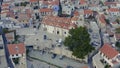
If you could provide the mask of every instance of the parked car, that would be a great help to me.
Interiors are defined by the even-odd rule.
[[[53,60],[57,55],[58,54],[53,54],[52,57]]]
[[[62,56],[61,55],[59,59],[62,60],[64,60],[62,59],[66,56],[63,55]]]
[[[67,66],[67,68],[74,68],[71,66]]]

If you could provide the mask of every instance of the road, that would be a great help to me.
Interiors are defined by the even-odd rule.
[[[101,44],[100,45],[96,47],[96,51],[93,52],[89,54],[88,59],[88,64],[90,68],[94,68],[92,61],[93,56],[97,54],[97,50],[102,47],[103,43],[103,33],[101,32],[101,28],[99,31],[100,38],[100,42]],[[99,28],[99,27],[98,26],[98,28]]]
[[[11,60],[9,58],[10,55],[7,47],[7,40],[4,33],[3,32],[1,26],[0,28],[0,32],[2,35],[3,40],[4,44],[5,53],[6,59],[8,66],[8,67],[13,68],[14,68],[14,65],[13,65]]]

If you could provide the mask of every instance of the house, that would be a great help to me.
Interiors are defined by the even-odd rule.
[[[117,3],[118,2],[104,2],[104,5],[112,8],[116,7]]]
[[[114,37],[115,41],[120,41],[120,31],[119,33],[120,27],[119,27],[115,29]]]
[[[7,13],[8,11],[9,13],[9,8],[10,4],[6,3],[3,3],[1,6],[1,17],[4,17],[2,18],[6,17]]]
[[[21,25],[19,25],[18,20],[16,23],[16,19],[14,19],[10,17],[9,18],[3,19],[0,21],[0,26],[3,28],[21,28]]]
[[[15,33],[16,32],[13,31],[9,32],[5,34],[6,36],[6,38],[8,42],[12,42],[15,41]]]
[[[31,15],[29,14],[23,13],[19,13],[17,19],[20,23],[25,24],[29,24],[29,20],[31,19]]]
[[[53,9],[47,8],[41,8],[43,9],[39,9],[40,15],[40,16],[53,15]]]
[[[78,20],[76,18],[72,20],[71,19],[71,18],[60,17],[56,16],[45,16],[43,19],[42,23],[42,27],[49,32],[52,33],[63,36],[68,36],[69,35],[68,31],[69,33],[69,30],[76,27],[75,23],[77,22],[74,20]]]
[[[59,0],[39,0],[39,7],[42,8],[51,8],[51,9],[55,6],[59,6]]]
[[[39,6],[39,0],[29,0],[30,4],[30,6],[31,6],[33,10],[37,10]]]
[[[115,33],[114,35],[115,41],[120,41],[120,34],[119,33]]]
[[[76,4],[75,4],[77,8],[80,8],[80,9],[87,9],[88,8],[88,5],[85,0],[78,0],[78,2],[76,2]],[[77,4],[77,5],[76,5]]]
[[[120,27],[120,25],[116,22],[112,22],[110,23],[113,28],[117,28]]]
[[[99,53],[102,59],[100,60],[102,60],[106,63],[112,67],[113,67],[119,64],[120,62],[120,53],[116,50],[113,48],[112,47],[110,44],[104,44],[102,48],[100,48]]]
[[[20,44],[10,44],[6,45],[8,46],[8,49],[10,56],[9,55],[10,58],[13,62],[15,66],[15,67],[22,68],[27,68],[26,63],[26,49],[24,44],[22,43],[18,43]]]
[[[116,7],[120,9],[120,3],[118,2],[116,6]]]
[[[111,15],[112,16],[118,16],[120,14],[120,10],[117,8],[109,8],[108,10],[107,8],[107,13]]]
[[[99,27],[104,31],[106,31],[106,26],[107,24],[105,20],[106,18],[104,14],[101,14],[97,17],[99,18],[97,19]]]
[[[64,14],[71,15],[74,9],[74,5],[70,4],[72,5],[62,5],[62,14]]]
[[[84,17],[87,18],[91,15],[92,17],[93,15],[93,11],[89,9],[85,9],[84,12]]]
[[[75,7],[72,1],[70,0],[65,0],[67,1],[62,1],[60,2],[62,7],[62,14],[69,15],[71,15],[75,9],[74,7]]]

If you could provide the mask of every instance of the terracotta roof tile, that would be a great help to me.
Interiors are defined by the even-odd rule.
[[[107,10],[110,12],[120,12],[120,10],[117,8],[111,8]]]
[[[75,28],[76,27],[75,23],[73,23],[71,22],[71,18],[66,18],[62,17],[61,19],[61,17],[53,16],[45,16],[43,19],[42,23],[46,25],[57,27],[65,29],[70,29],[71,27]]]
[[[81,67],[84,68],[88,68],[88,66],[83,66],[85,67]]]
[[[93,14],[93,11],[88,9],[89,10],[84,10],[84,14]]]
[[[106,24],[105,18],[104,14],[101,14],[99,18],[99,20],[100,20],[102,24]]]
[[[84,0],[80,0],[80,4],[86,4],[86,1]]]
[[[11,4],[5,3],[4,3],[3,2],[2,7],[7,7]]]
[[[42,12],[53,12],[53,10],[49,8],[43,8],[38,11]]]
[[[48,1],[41,0],[42,3],[48,5],[59,5],[59,0],[50,0],[52,1],[48,0]]]
[[[79,12],[77,10],[75,11],[74,12],[74,16],[79,16]]]
[[[11,56],[12,55],[17,54],[21,54],[25,53],[25,45],[22,43],[18,43],[20,44],[8,44],[7,47],[8,45],[8,50]]]
[[[38,2],[38,0],[30,0],[30,2]]]
[[[116,2],[104,2],[104,4],[108,6],[109,5],[116,5],[118,3]]]
[[[114,49],[108,44],[104,44],[102,48],[99,50],[109,58],[112,59],[113,58],[120,53],[118,52]]]

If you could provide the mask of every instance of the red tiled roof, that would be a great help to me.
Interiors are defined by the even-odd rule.
[[[116,2],[104,2],[105,5],[116,5],[118,3]]]
[[[80,0],[80,4],[85,4],[86,3],[85,0]]]
[[[120,12],[120,10],[117,8],[111,8],[107,10],[110,12]]]
[[[1,12],[0,14],[6,14],[10,11],[4,11],[6,12]]]
[[[88,68],[88,66],[83,66],[85,67],[81,67],[84,68]]]
[[[13,11],[9,11],[8,13],[7,11],[7,16],[10,17],[15,18],[15,15]]]
[[[75,11],[74,12],[74,16],[79,16],[79,12],[77,10]]]
[[[77,21],[78,19],[78,17],[73,17],[72,16],[71,21]]]
[[[40,0],[30,0],[30,2],[38,2]]]
[[[114,49],[108,44],[104,44],[102,48],[99,50],[109,58],[112,59],[113,58],[120,53],[118,52]]]
[[[101,14],[99,18],[99,20],[100,20],[102,24],[106,24],[105,18],[104,14]]]
[[[84,14],[93,14],[93,11],[88,9],[89,10],[84,10]]]
[[[53,10],[49,8],[43,8],[38,11],[42,12],[53,12]]]
[[[118,64],[118,62],[116,61],[112,61],[113,64]]]
[[[6,36],[7,40],[14,40],[14,33],[6,33]]]
[[[112,22],[112,24],[119,24],[116,22]]]
[[[3,9],[5,7],[9,7],[9,4],[5,3],[2,4]]]
[[[7,47],[8,45],[8,50],[11,56],[12,55],[17,54],[21,54],[25,53],[25,45],[22,43],[18,43],[20,44],[8,44]]]
[[[29,14],[27,13],[26,15],[25,13],[20,13],[18,14],[18,19],[17,19],[18,21],[24,21],[24,23],[28,23],[28,22],[26,22],[26,21],[29,21],[31,17],[31,14]],[[26,21],[25,20],[26,20]]]
[[[43,19],[42,24],[43,24],[47,25],[61,28],[66,29],[68,29],[69,31],[70,27],[76,28],[74,27],[76,27],[75,23],[73,23],[71,22],[71,18],[66,18],[62,17],[61,19],[61,17],[53,16],[45,16]]]
[[[41,0],[43,4],[50,5],[59,5],[59,0],[49,0],[47,1]]]

